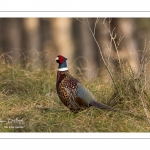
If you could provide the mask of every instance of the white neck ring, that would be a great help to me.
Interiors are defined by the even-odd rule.
[[[69,69],[66,67],[62,68],[58,68],[58,71],[67,71]]]

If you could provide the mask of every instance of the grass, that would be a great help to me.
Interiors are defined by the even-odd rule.
[[[113,106],[119,110],[118,112],[109,111],[105,111],[92,107],[90,108],[75,114],[71,112],[62,104],[57,95],[55,87],[56,78],[56,74],[57,70],[45,70],[39,69],[35,70],[23,69],[18,66],[13,67],[1,62],[0,65],[0,120],[5,122],[0,122],[0,131],[3,132],[150,132],[150,126],[147,121],[142,105],[137,95],[133,95],[137,93],[131,92],[128,97],[125,88],[130,85],[126,82],[119,84],[121,93],[119,96],[112,90],[112,86],[103,83],[99,77],[95,79],[87,82],[82,82],[95,96],[98,101]],[[132,114],[126,114],[121,111],[132,111]],[[146,101],[148,108],[150,102],[147,98]],[[131,90],[130,87],[126,89]]]

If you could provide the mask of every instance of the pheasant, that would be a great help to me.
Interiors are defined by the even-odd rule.
[[[85,87],[76,79],[72,76],[71,76],[67,67],[67,65],[66,60],[68,59],[61,55],[58,55],[55,60],[59,64],[58,69],[57,75],[56,86],[57,93],[59,97],[63,104],[67,107],[73,112],[78,112],[82,110],[91,106],[96,107],[100,109],[107,110],[113,110],[115,109],[106,105],[102,104],[95,100],[95,98],[91,92]]]

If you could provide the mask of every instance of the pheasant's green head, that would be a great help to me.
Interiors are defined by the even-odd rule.
[[[58,55],[55,60],[56,60],[56,61],[59,65],[58,70],[60,71],[64,71],[68,70],[66,60],[68,59],[61,55]]]

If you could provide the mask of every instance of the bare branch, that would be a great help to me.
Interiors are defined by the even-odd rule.
[[[90,31],[92,35],[94,40],[98,47],[102,60],[110,76],[114,84],[116,89],[118,89],[115,83],[112,73],[109,68],[105,60],[103,53],[97,40],[96,39],[96,38],[93,31],[92,30],[89,25],[85,23],[79,19],[77,18],[78,21],[82,23],[86,26],[87,26]]]
[[[118,53],[118,48],[115,41],[116,36],[117,35],[113,36],[113,31],[114,33],[115,27],[111,33],[110,28],[108,28],[105,24],[106,17],[103,21],[103,25],[107,30],[108,31],[113,42],[116,50],[117,56],[118,57],[119,65],[121,65],[120,60],[119,51]],[[111,20],[109,20],[109,24],[110,24]],[[111,26],[109,26],[109,27],[110,27]]]
[[[97,18],[95,22],[94,29],[93,35],[94,34],[95,36],[95,32],[98,21],[99,23],[99,18]]]
[[[88,17],[86,20],[87,20],[87,25],[90,26],[89,23]]]

